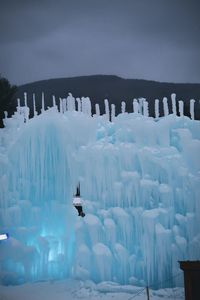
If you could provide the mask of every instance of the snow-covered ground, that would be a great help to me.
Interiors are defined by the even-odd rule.
[[[60,281],[56,281],[40,282],[15,286],[0,286],[0,300],[75,300],[82,299],[99,300],[97,299],[109,300],[113,299],[118,300],[133,300],[131,299],[140,300],[147,299],[146,289],[140,287],[136,287],[128,285],[124,286],[109,282],[103,282],[99,284],[95,284],[91,281],[86,281],[84,282],[76,280],[64,280]],[[150,290],[150,300],[164,300],[169,299],[180,300],[184,299],[184,288],[172,288],[174,289],[167,288],[169,289],[154,290]]]

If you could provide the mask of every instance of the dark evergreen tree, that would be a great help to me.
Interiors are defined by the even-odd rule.
[[[11,85],[9,81],[5,78],[3,78],[0,74],[0,127],[3,127],[3,125],[4,111],[8,111],[9,115],[13,114],[16,108],[16,104],[14,99],[13,98],[13,97],[17,90],[17,86],[13,85]]]

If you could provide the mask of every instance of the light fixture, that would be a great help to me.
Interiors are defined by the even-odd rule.
[[[7,240],[9,236],[7,233],[2,233],[4,234],[0,234],[0,241],[5,240]]]

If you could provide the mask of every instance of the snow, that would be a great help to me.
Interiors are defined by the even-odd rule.
[[[6,127],[0,130],[0,213],[0,223],[2,232],[9,233],[10,238],[0,243],[0,284],[21,284],[42,280],[48,282],[22,286],[9,288],[3,287],[5,293],[15,292],[41,285],[41,290],[47,286],[51,290],[51,281],[61,287],[73,281],[73,285],[84,285],[87,280],[93,281],[92,289],[99,298],[102,292],[98,289],[104,281],[112,282],[107,290],[115,288],[118,293],[125,293],[124,286],[132,284],[140,289],[148,285],[155,289],[183,286],[183,277],[177,261],[182,260],[200,260],[200,206],[199,202],[200,186],[200,166],[199,161],[200,139],[200,122],[185,117],[182,110],[180,118],[175,115],[175,107],[173,115],[168,115],[167,101],[165,101],[165,117],[159,119],[158,106],[155,119],[148,116],[147,104],[144,98],[138,99],[139,103],[134,100],[134,113],[122,113],[117,116],[112,115],[112,122],[108,121],[110,117],[109,102],[105,100],[106,115],[100,116],[98,108],[95,116],[91,117],[91,104],[88,97],[83,97],[77,101],[79,111],[75,111],[75,100],[70,93],[66,99],[61,99],[60,113],[55,105],[45,112],[43,96],[43,113],[29,120],[27,107],[18,107],[18,111],[13,117],[4,119]],[[84,218],[79,218],[73,204],[73,195],[78,182],[80,182],[83,209],[86,214]],[[167,296],[164,289],[161,295]],[[85,294],[89,291],[84,287]]]
[[[101,299],[106,300],[110,300],[114,299],[119,300],[123,299],[126,300],[130,300],[134,299],[141,300],[147,300],[146,290],[145,288],[137,287],[129,285],[118,285],[117,283],[109,282],[102,282],[98,284],[88,280],[83,281],[75,280],[67,279],[69,280],[39,282],[31,283],[26,284],[18,286],[0,286],[0,300],[45,300],[43,299],[51,300],[74,300],[85,299],[96,300]],[[184,297],[184,292],[183,288],[172,288],[174,289],[166,288],[168,289],[152,290],[150,288],[150,299],[157,300],[167,300],[171,299],[182,300]]]

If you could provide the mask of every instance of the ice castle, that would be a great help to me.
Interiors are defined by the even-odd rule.
[[[4,284],[18,284],[28,281],[59,279],[68,277],[97,282],[112,281],[124,284],[132,284],[140,286],[151,285],[157,288],[183,285],[180,278],[175,275],[180,273],[178,260],[200,260],[200,255],[200,136],[200,121],[195,120],[194,111],[194,99],[190,103],[191,118],[184,116],[183,101],[177,102],[174,93],[171,100],[173,112],[169,114],[167,97],[163,99],[164,117],[159,117],[159,101],[155,100],[155,118],[148,116],[148,102],[144,99],[133,99],[133,113],[126,113],[126,103],[122,102],[122,113],[115,117],[115,105],[110,105],[105,99],[105,113],[101,114],[97,103],[95,115],[91,116],[91,104],[89,98],[74,99],[71,94],[65,99],[61,99],[58,108],[54,97],[52,107],[45,110],[43,97],[41,114],[37,113],[34,100],[34,117],[29,120],[29,110],[25,96],[25,104],[22,108],[18,100],[17,112],[9,119],[6,114],[4,121],[5,128],[0,130],[0,233],[9,233],[9,239],[0,243],[0,282]],[[85,218],[79,217],[71,202],[78,182],[80,182]]]

